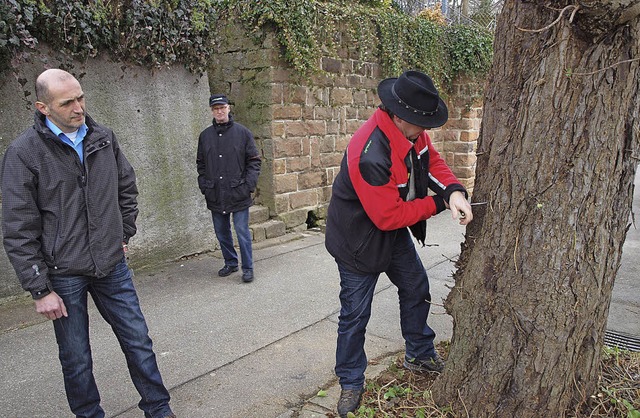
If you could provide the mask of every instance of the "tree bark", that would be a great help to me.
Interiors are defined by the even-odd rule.
[[[582,1],[542,1],[506,0],[496,31],[494,61],[485,95],[484,116],[478,143],[476,177],[473,201],[488,203],[474,207],[474,220],[467,228],[466,238],[454,277],[456,282],[445,304],[454,320],[454,332],[446,369],[434,384],[434,397],[442,405],[453,402],[454,410],[468,417],[559,417],[570,415],[580,402],[595,393],[601,351],[614,278],[619,267],[631,206],[635,171],[640,155],[639,113],[640,103],[640,21],[637,10],[638,0]]]

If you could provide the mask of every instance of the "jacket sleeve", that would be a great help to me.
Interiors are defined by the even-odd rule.
[[[123,228],[123,242],[128,243],[130,237],[134,236],[137,230],[136,225],[136,220],[138,213],[137,200],[138,192],[136,184],[136,176],[133,168],[122,152],[116,138],[113,133],[113,143],[114,151],[118,168],[118,196],[120,211],[122,216]]]
[[[24,290],[34,291],[49,287],[48,268],[44,261],[40,240],[42,235],[41,216],[37,203],[37,168],[31,167],[28,163],[28,153],[22,153],[20,148],[9,146],[5,154],[2,164],[2,224],[4,248]]]
[[[248,138],[246,142],[245,151],[245,182],[249,186],[251,193],[256,189],[257,183],[261,168],[261,159],[253,136],[251,132],[247,130],[248,134]]]
[[[203,137],[205,134],[203,131],[198,138],[198,142],[196,158],[196,164],[198,176],[198,185],[201,192],[203,195],[205,192],[205,185],[206,175],[205,177],[206,169],[206,155],[203,144]]]

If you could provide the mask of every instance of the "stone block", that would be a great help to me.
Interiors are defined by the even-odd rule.
[[[287,158],[280,158],[273,161],[273,174],[284,174],[287,172],[286,159]]]
[[[366,106],[367,104],[367,92],[362,90],[355,90],[353,94],[353,99],[354,105],[359,106]]]
[[[290,210],[290,205],[289,194],[281,194],[275,196],[275,210],[277,214],[279,214],[287,212]]]
[[[250,225],[250,231],[252,232],[253,240],[254,242],[258,242],[263,241],[266,239],[266,233],[265,228],[261,225]]]
[[[271,123],[271,136],[274,137],[284,137],[285,133],[285,123],[283,122],[275,122],[275,121]]]
[[[322,153],[332,152],[335,151],[336,141],[336,136],[334,135],[327,135],[319,139],[319,152]]]
[[[323,166],[328,167],[335,166],[339,166],[341,162],[343,156],[343,152],[333,152],[335,153],[331,153],[321,154],[320,158]]]
[[[286,193],[296,191],[298,190],[298,174],[293,173],[289,174],[285,174],[279,175],[274,176],[275,188],[275,193]]]
[[[272,220],[265,223],[265,231],[267,239],[272,238],[278,237],[284,235],[286,232],[286,227],[285,223],[277,220]]]
[[[477,140],[479,136],[479,132],[477,131],[461,131],[460,133],[459,140],[463,142],[470,142],[475,141]]]
[[[345,88],[336,88],[331,91],[331,100],[330,102],[332,106],[349,105],[353,104],[353,94],[351,89]]]
[[[291,104],[307,105],[307,96],[308,88],[303,86],[292,85],[288,85],[284,87],[284,95],[285,101]]]
[[[301,138],[276,138],[273,140],[274,148],[274,158],[293,157],[302,155],[302,149]],[[287,128],[285,126],[285,131]]]
[[[291,157],[286,159],[286,171],[287,173],[304,171],[310,168],[311,164],[310,157],[306,156],[300,157]]]
[[[346,133],[350,135],[352,135],[361,127],[362,123],[363,122],[357,119],[346,120]]]
[[[477,159],[476,155],[472,153],[461,153],[455,154],[454,152],[454,158],[453,165],[457,167],[472,167],[476,163]]]
[[[282,119],[289,120],[299,120],[302,115],[302,106],[298,104],[288,104],[286,105],[276,105],[272,106],[273,114],[273,119],[277,119],[282,120]]]
[[[327,132],[326,123],[324,120],[309,120],[307,121],[306,122],[307,130],[307,134],[310,135],[326,135]]]
[[[305,224],[308,216],[308,213],[310,209],[306,208],[303,208],[295,210],[289,212],[278,215],[278,219],[285,223],[287,229],[290,229],[300,225]]]
[[[312,207],[318,205],[318,195],[317,190],[313,189],[311,190],[305,190],[291,193],[289,197],[290,199],[290,204],[292,209],[298,209],[304,207]]]
[[[342,70],[342,63],[340,60],[328,57],[323,57],[321,61],[321,69],[329,73],[340,74],[341,74]]]
[[[298,190],[304,190],[322,186],[326,185],[326,174],[322,169],[317,171],[300,173],[298,176]]]
[[[299,121],[291,121],[286,123],[285,128],[285,132],[287,137],[303,137],[308,135],[308,126],[306,122],[298,120]]]
[[[445,126],[448,130],[458,129],[459,130],[471,130],[475,129],[474,124],[474,120],[472,119],[449,119]]]
[[[255,205],[250,207],[249,212],[249,223],[252,224],[264,222],[269,219],[269,208],[262,206]]]

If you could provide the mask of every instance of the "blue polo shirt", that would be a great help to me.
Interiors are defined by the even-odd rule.
[[[69,138],[53,123],[47,118],[45,118],[45,122],[48,128],[65,143],[72,147],[78,155],[82,163],[84,162],[83,157],[83,140],[86,135],[88,128],[86,124],[83,124],[78,130],[75,142]]]

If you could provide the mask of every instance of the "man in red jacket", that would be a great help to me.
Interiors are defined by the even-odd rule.
[[[467,225],[473,218],[466,191],[434,148],[425,130],[442,126],[448,120],[448,111],[430,77],[418,71],[407,71],[399,77],[383,80],[377,88],[382,105],[356,132],[347,147],[339,173],[334,182],[328,211],[325,246],[336,261],[341,279],[341,309],[339,319],[335,370],[342,388],[337,412],[343,417],[357,409],[362,395],[367,358],[364,349],[366,326],[370,317],[373,294],[379,276],[383,271],[398,288],[402,333],[405,340],[405,367],[416,372],[441,372],[445,366],[434,348],[435,333],[427,324],[430,296],[427,274],[416,251],[411,234],[424,245],[427,219],[449,208],[454,219],[460,218],[460,224]],[[436,195],[427,196],[430,188]]]

